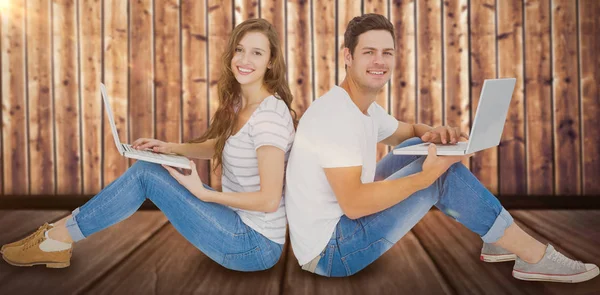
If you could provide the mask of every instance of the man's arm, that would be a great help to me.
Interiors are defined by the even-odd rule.
[[[396,146],[398,145],[407,139],[414,137],[421,137],[427,132],[434,128],[425,124],[411,124],[399,121],[398,122],[398,126],[394,133],[382,141],[381,143],[392,146]]]
[[[386,209],[398,203],[417,191],[425,188],[432,184],[438,177],[430,172],[419,172],[408,176],[393,180],[380,181],[369,183],[362,183],[361,178],[362,165],[353,167],[325,168],[324,170],[329,183],[333,190],[340,206],[346,216],[351,219],[355,219],[375,213]]]

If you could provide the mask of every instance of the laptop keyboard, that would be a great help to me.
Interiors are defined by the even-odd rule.
[[[122,144],[125,150],[129,152],[157,159],[163,159],[168,158],[166,155],[149,151],[132,149],[130,145]]]
[[[457,150],[466,150],[468,142],[459,142],[455,144],[436,144],[437,151],[438,150],[454,151]],[[428,146],[429,144],[430,143],[426,143],[425,146]]]

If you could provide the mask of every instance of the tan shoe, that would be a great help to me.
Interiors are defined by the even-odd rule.
[[[72,247],[68,249],[60,251],[45,252],[41,248],[45,247],[44,243],[50,242],[46,238],[43,230],[41,234],[37,235],[37,237],[31,239],[22,245],[5,248],[2,257],[9,264],[16,266],[22,266],[45,265],[49,268],[64,268],[69,266],[72,253]]]
[[[11,243],[3,245],[0,250],[0,254],[3,254],[5,249],[9,247],[21,246],[30,240],[40,235],[43,235],[45,231],[50,229],[54,227],[46,222],[45,224],[39,227],[38,230],[26,237],[18,241]]]

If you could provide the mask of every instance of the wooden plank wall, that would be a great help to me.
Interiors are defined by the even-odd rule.
[[[354,16],[372,12],[386,15],[396,26],[396,63],[392,80],[377,97],[377,102],[399,119],[410,123],[447,124],[469,131],[484,79],[500,77],[517,77],[517,82],[500,146],[480,153],[465,163],[492,192],[507,195],[600,195],[600,130],[600,61],[596,53],[600,51],[600,0],[441,0],[421,1],[375,0],[352,1],[262,0],[102,0],[0,0],[0,48],[2,118],[0,189],[2,195],[94,194],[118,177],[133,163],[117,154],[99,94],[99,81],[106,84],[121,140],[130,142],[140,137],[152,137],[171,142],[181,142],[200,136],[206,129],[218,105],[216,84],[221,71],[219,57],[234,26],[249,18],[262,17],[275,24],[287,59],[289,84],[295,97],[293,106],[300,115],[317,98],[344,79],[345,71],[341,55],[345,26]],[[212,172],[208,161],[197,161],[202,178],[216,188],[220,187],[220,171]],[[383,156],[389,149],[380,145],[377,156]]]

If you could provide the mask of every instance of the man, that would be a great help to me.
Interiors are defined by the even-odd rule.
[[[383,15],[367,14],[350,20],[344,36],[345,47],[343,53],[347,74],[343,82],[312,103],[300,121],[288,163],[285,195],[287,213],[293,250],[304,270],[331,277],[349,276],[359,271],[377,259],[411,229],[434,205],[446,214],[480,235],[485,244],[482,253],[485,261],[516,260],[513,276],[522,280],[582,281],[598,276],[598,268],[594,265],[574,261],[555,251],[551,245],[544,245],[522,231],[494,195],[490,193],[460,161],[471,156],[437,156],[435,144],[430,144],[428,156],[396,156],[389,154],[376,164],[376,146],[378,141],[391,146],[406,146],[424,142],[454,144],[462,138],[468,139],[468,135],[457,128],[442,126],[434,128],[423,124],[408,124],[397,120],[374,102],[377,94],[389,80],[395,63],[394,27]]]

